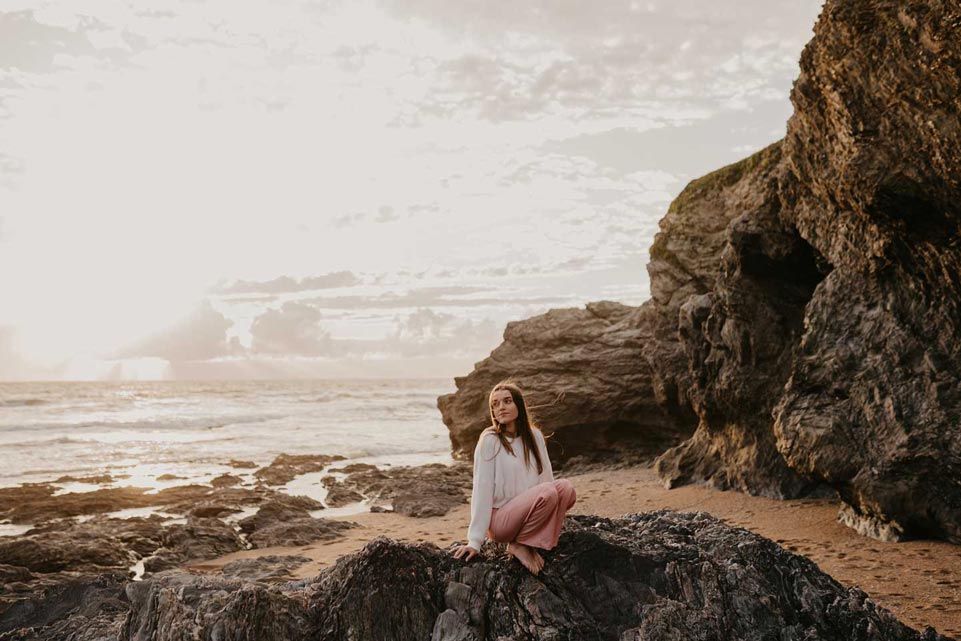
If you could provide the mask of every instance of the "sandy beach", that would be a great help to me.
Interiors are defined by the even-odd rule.
[[[736,527],[741,527],[778,542],[787,549],[814,561],[822,570],[846,586],[857,586],[909,625],[922,629],[929,624],[945,635],[961,638],[961,546],[926,540],[890,544],[862,537],[836,521],[838,501],[834,499],[806,499],[781,501],[700,486],[686,486],[666,491],[650,467],[636,467],[611,471],[593,472],[569,477],[578,491],[578,502],[570,513],[617,517],[624,514],[666,508],[681,511],[706,511]],[[311,577],[341,556],[361,549],[370,540],[381,535],[413,542],[431,542],[443,548],[464,540],[469,519],[469,505],[463,504],[442,517],[414,518],[392,513],[363,513],[341,518],[359,524],[341,539],[298,547],[278,547],[244,551],[186,566],[194,572],[213,572],[230,561],[273,554],[299,554],[313,559],[293,572],[292,578]]]

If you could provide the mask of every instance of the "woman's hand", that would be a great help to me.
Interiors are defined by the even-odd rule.
[[[454,549],[453,554],[454,557],[460,559],[461,557],[466,555],[465,561],[468,561],[476,555],[479,554],[479,551],[472,547],[468,545],[461,545]]]

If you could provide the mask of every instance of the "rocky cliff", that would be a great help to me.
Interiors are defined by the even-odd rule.
[[[457,452],[467,453],[486,419],[484,399],[495,380],[508,374],[541,396],[567,392],[542,415],[544,424],[577,453],[607,457],[618,439],[644,454],[677,440],[656,461],[667,485],[700,482],[776,497],[794,497],[831,488],[844,500],[843,520],[863,533],[883,538],[938,537],[961,544],[961,190],[961,6],[943,0],[826,0],[813,37],[801,56],[801,73],[790,95],[795,108],[785,138],[745,160],[691,182],[671,205],[650,252],[651,301],[637,309],[595,302],[583,310],[559,310],[509,326],[503,345],[438,402]],[[618,309],[617,322],[601,327],[591,309]],[[585,400],[603,393],[605,411],[585,411]]]
[[[834,484],[849,506],[851,523],[878,533],[879,526],[893,535],[937,536],[961,543],[961,236],[957,232],[961,214],[961,7],[955,2],[830,2],[801,61],[802,72],[791,95],[796,108],[785,141],[786,170],[780,190],[794,227],[834,266],[807,306],[804,332],[791,373],[773,415],[779,449],[792,468]]]

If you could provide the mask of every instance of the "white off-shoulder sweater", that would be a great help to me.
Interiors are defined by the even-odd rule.
[[[471,519],[468,531],[468,545],[480,551],[490,524],[492,509],[501,507],[514,497],[538,484],[554,480],[551,464],[547,453],[545,439],[540,430],[535,428],[533,434],[541,456],[543,472],[538,475],[536,460],[531,452],[529,466],[525,466],[522,440],[518,437],[508,438],[515,455],[504,449],[495,433],[485,431],[480,438],[474,452],[473,475],[473,487],[471,501]]]

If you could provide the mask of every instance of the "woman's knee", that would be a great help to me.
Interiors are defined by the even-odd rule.
[[[535,500],[538,504],[545,505],[552,508],[559,502],[559,496],[554,486],[549,483],[544,483],[539,489]]]
[[[562,504],[566,506],[568,509],[576,503],[576,492],[572,483],[566,479],[555,480],[556,491],[560,498]]]

